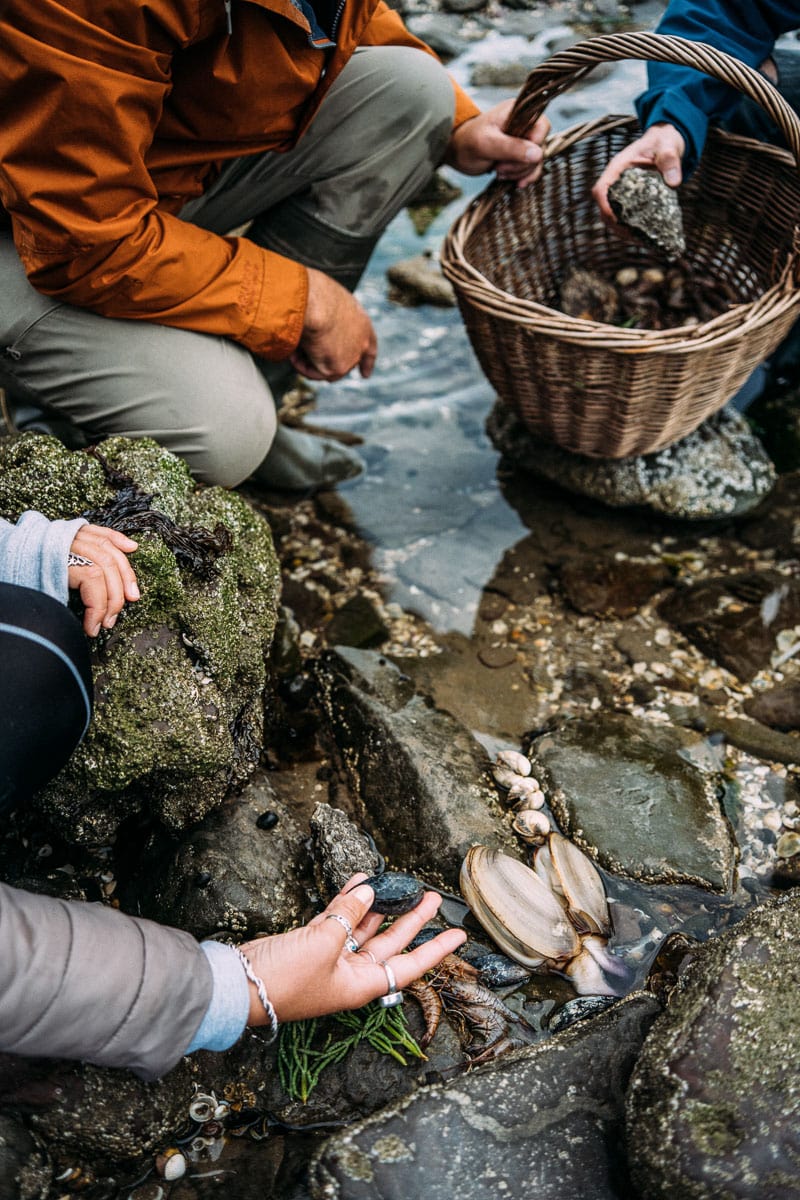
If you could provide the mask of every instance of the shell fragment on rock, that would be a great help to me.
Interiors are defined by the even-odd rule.
[[[677,192],[667,185],[657,170],[631,166],[608,189],[609,203],[618,220],[665,254],[670,261],[683,256],[686,252],[683,218]]]
[[[463,861],[460,880],[461,892],[475,917],[503,952],[526,967],[553,970],[567,975],[580,994],[623,995],[630,979],[627,965],[606,949],[611,923],[602,880],[592,862],[560,834],[552,830],[535,853],[533,869],[495,849],[473,845]]]

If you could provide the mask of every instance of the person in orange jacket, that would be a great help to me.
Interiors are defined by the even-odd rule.
[[[482,114],[384,0],[147,0],[5,0],[0,42],[0,328],[0,381],[14,397],[67,418],[91,440],[108,434],[149,435],[186,459],[199,480],[232,486],[251,475],[273,487],[307,487],[350,474],[358,467],[351,450],[277,425],[272,394],[280,376],[295,370],[313,380],[337,380],[355,368],[369,377],[378,351],[372,322],[352,293],[381,232],[442,160],[468,175],[492,171],[525,186],[540,173],[546,118],[520,139],[503,133],[511,100]]]

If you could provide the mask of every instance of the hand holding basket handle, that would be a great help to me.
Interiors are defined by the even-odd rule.
[[[696,272],[729,285],[740,301],[710,321],[666,330],[627,327],[570,317],[557,308],[562,280],[576,264],[609,278],[644,249],[632,249],[606,226],[592,197],[592,187],[606,163],[638,135],[633,117],[608,116],[585,122],[551,138],[545,148],[545,171],[536,183],[522,191],[500,183],[491,184],[454,223],[442,247],[441,265],[454,287],[467,330],[483,369],[502,401],[514,410],[529,431],[572,452],[589,456],[621,458],[654,452],[686,436],[734,395],[758,363],[770,354],[800,314],[800,171],[800,120],[774,87],[755,70],[704,44],[652,33],[624,33],[596,37],[557,54],[531,72],[511,112],[506,132],[515,135],[533,125],[550,101],[602,63],[630,58],[672,63],[699,69],[733,86],[760,104],[781,130],[794,157],[772,146],[712,130],[701,164],[680,191],[689,257]]]

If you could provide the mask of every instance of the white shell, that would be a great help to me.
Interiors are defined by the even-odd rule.
[[[561,887],[570,911],[587,932],[601,934],[607,938],[611,932],[611,924],[605,892],[601,877],[591,860],[570,841],[554,831],[549,837],[549,847],[553,864],[561,883]]]
[[[518,811],[512,823],[512,828],[523,840],[535,842],[540,841],[547,836],[550,831],[550,823],[548,817],[537,808],[526,808]]]
[[[492,767],[492,774],[496,784],[502,789],[508,790],[522,777],[509,767],[496,765]]]
[[[544,795],[539,784],[535,779],[522,777],[518,777],[508,790],[508,801],[525,800],[525,807],[540,808],[544,805]]]
[[[482,846],[472,846],[462,864],[460,880],[461,892],[476,918],[499,947],[510,957],[525,966],[535,968],[548,961],[558,962],[573,958],[581,946],[578,936],[568,919],[565,908],[534,873],[524,864],[499,851]]]
[[[156,1169],[161,1177],[169,1181],[177,1180],[185,1174],[187,1169],[187,1161],[183,1154],[177,1150],[168,1151],[157,1156],[155,1161]]]
[[[511,750],[499,751],[496,757],[496,764],[502,767],[506,767],[517,775],[524,776],[529,776],[531,772],[531,764],[528,758],[521,753]]]

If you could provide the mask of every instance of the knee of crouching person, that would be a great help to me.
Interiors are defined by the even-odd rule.
[[[440,160],[451,134],[455,109],[455,96],[451,79],[442,64],[431,56],[409,47],[386,47],[390,79],[393,85],[392,110],[395,116],[402,112],[418,135],[426,138],[432,164],[436,165]]]
[[[240,396],[221,414],[215,427],[208,433],[205,446],[190,465],[196,478],[203,483],[231,488],[243,482],[258,468],[269,451],[275,436],[276,426],[276,414],[272,398],[262,390],[256,398]]]

